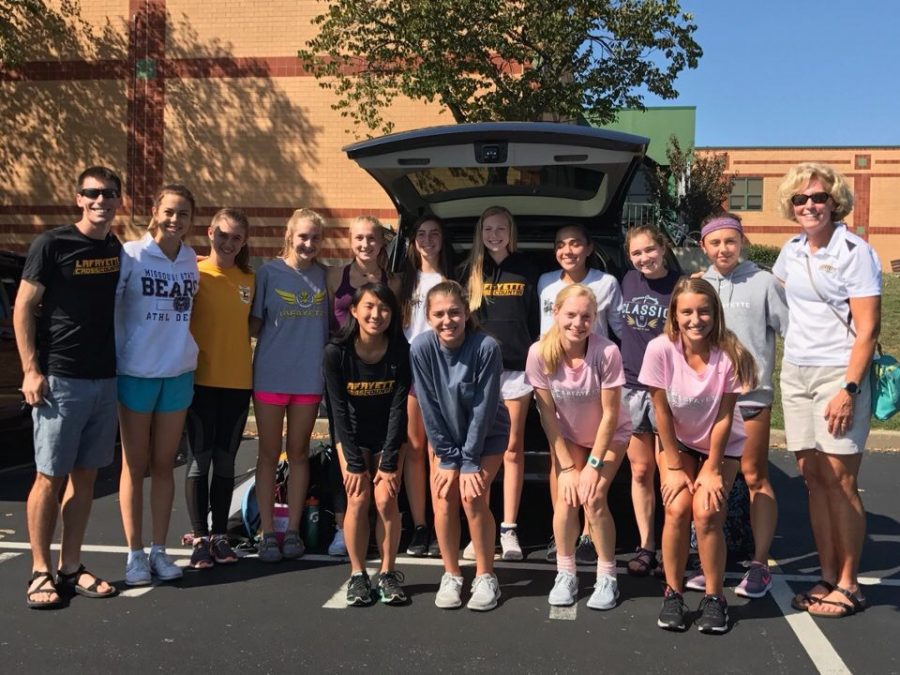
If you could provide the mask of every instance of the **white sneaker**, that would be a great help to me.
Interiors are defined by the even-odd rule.
[[[445,609],[453,609],[461,606],[461,592],[464,580],[462,576],[455,576],[446,571],[441,578],[440,586],[435,599],[435,604],[438,608]]]
[[[471,540],[464,549],[462,555],[462,559],[472,561],[476,560],[476,556],[474,546],[474,544]]]
[[[337,528],[334,536],[327,550],[329,556],[342,557],[348,554],[345,541],[343,528]]]
[[[506,531],[501,531],[500,537],[500,541],[502,552],[502,559],[506,561],[521,561],[523,558],[523,553],[518,539],[517,530],[513,528]]]
[[[616,576],[602,574],[597,577],[593,592],[587,603],[588,608],[599,610],[608,610],[614,608],[619,595]]]
[[[182,568],[175,564],[164,550],[151,551],[149,558],[149,565],[150,569],[155,576],[161,580],[168,581],[178,579],[183,576],[183,572]]]
[[[150,563],[147,555],[143,550],[135,553],[131,560],[127,562],[126,566],[125,579],[126,584],[130,586],[139,586],[148,585],[152,583]]]
[[[486,573],[476,577],[473,581],[471,589],[471,596],[467,606],[470,610],[479,611],[488,611],[493,609],[497,606],[499,597],[501,596],[498,579],[494,574]]]
[[[578,586],[578,580],[577,575],[564,571],[560,571],[557,575],[552,589],[548,597],[548,601],[551,606],[571,606],[577,602]]]

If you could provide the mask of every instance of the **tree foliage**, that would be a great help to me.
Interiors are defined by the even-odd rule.
[[[698,154],[692,149],[683,149],[674,134],[670,139],[667,151],[668,166],[659,166],[651,176],[651,191],[661,219],[668,225],[682,226],[688,232],[698,231],[703,218],[722,210],[732,191],[734,177],[725,173],[728,158],[724,153]]]
[[[62,34],[66,29],[66,20],[78,14],[79,8],[76,0],[63,0],[52,7],[43,0],[0,0],[0,68],[11,68],[20,64],[26,54],[28,46],[35,38],[34,29],[38,25],[44,31],[51,34]]]
[[[602,123],[612,121],[617,107],[641,107],[646,92],[668,99],[676,97],[675,78],[686,68],[695,68],[703,52],[692,37],[696,29],[692,15],[681,11],[678,0],[321,0],[329,3],[326,11],[312,20],[320,31],[298,54],[323,87],[336,90],[338,101],[333,107],[359,125],[388,132],[393,125],[381,115],[399,95],[444,105],[457,121],[574,119],[587,112]]]

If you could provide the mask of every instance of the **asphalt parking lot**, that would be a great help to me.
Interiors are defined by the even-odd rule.
[[[235,565],[202,572],[188,571],[180,582],[130,589],[123,584],[125,552],[117,501],[115,466],[101,473],[83,559],[90,569],[116,583],[123,592],[117,598],[103,601],[75,597],[65,609],[49,612],[28,611],[23,598],[30,567],[25,526],[25,499],[33,475],[28,467],[0,471],[0,662],[3,672],[234,672],[252,670],[263,673],[356,671],[377,672],[681,672],[696,670],[735,673],[900,673],[900,655],[893,641],[900,626],[900,502],[896,497],[900,465],[899,453],[870,453],[862,464],[861,487],[869,516],[861,573],[870,608],[860,615],[840,620],[814,619],[789,608],[790,598],[817,579],[816,558],[808,526],[804,488],[791,459],[784,451],[773,451],[773,480],[780,503],[780,518],[773,554],[779,566],[772,595],[750,602],[731,592],[742,572],[739,561],[730,562],[727,595],[733,627],[725,636],[706,636],[693,629],[679,635],[656,629],[662,585],[657,579],[632,579],[623,572],[633,541],[631,524],[620,526],[620,603],[611,612],[593,612],[584,605],[594,578],[591,567],[581,567],[581,600],[574,609],[551,609],[546,600],[556,569],[543,558],[549,528],[549,509],[544,485],[528,486],[520,525],[528,554],[525,562],[498,564],[502,593],[501,606],[489,613],[438,610],[432,603],[442,569],[438,560],[399,558],[411,602],[403,607],[346,608],[342,594],[348,571],[345,561],[313,553],[299,561],[265,565],[251,555]],[[189,528],[180,492],[176,498],[168,550],[185,564],[190,551],[177,545],[178,536]],[[238,457],[239,469],[246,472],[255,462],[255,443],[245,442]],[[688,607],[697,607],[700,594],[687,595]],[[463,569],[470,581],[473,569]]]

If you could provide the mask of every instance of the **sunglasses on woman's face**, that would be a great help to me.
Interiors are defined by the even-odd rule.
[[[790,200],[794,207],[799,207],[804,206],[809,199],[815,204],[823,204],[827,202],[830,197],[829,193],[825,192],[817,192],[812,194],[796,194],[791,196]]]

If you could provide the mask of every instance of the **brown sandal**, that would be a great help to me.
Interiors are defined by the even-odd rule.
[[[865,610],[867,605],[865,598],[857,596],[849,590],[839,586],[835,586],[832,592],[838,592],[849,600],[850,605],[843,602],[820,599],[815,603],[811,605],[808,611],[810,615],[822,618],[842,618],[856,614]],[[829,605],[842,608],[840,612],[828,612],[814,611],[817,605]]]
[[[821,598],[810,595],[809,592],[796,594],[791,602],[792,608],[798,611],[808,611],[809,607],[821,601]],[[827,594],[835,591],[835,585],[823,579],[819,579],[812,587],[821,586],[827,590]]]
[[[654,551],[639,547],[636,551],[636,555],[627,563],[627,570],[630,575],[634,576],[645,577],[649,575],[651,571],[657,568],[659,564]]]
[[[41,583],[33,590],[28,590],[26,596],[27,606],[32,609],[53,609],[61,607],[63,603],[62,597],[51,574],[47,571],[34,571],[32,576],[27,583],[27,588],[30,589],[32,584],[38,579],[42,579]],[[38,594],[45,594],[55,593],[57,596],[57,600],[48,600],[40,601],[33,598]]]

